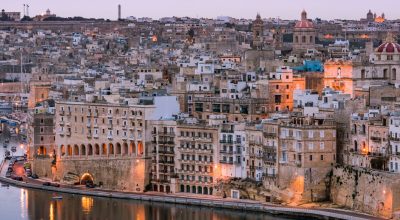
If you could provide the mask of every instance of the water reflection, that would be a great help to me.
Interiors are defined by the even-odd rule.
[[[261,220],[284,219],[260,213],[243,212],[237,211],[180,205],[154,203],[137,201],[90,197],[85,196],[61,194],[64,198],[61,200],[52,200],[52,193],[43,191],[27,189],[20,189],[13,187],[6,188],[1,186],[0,191],[0,212],[2,213],[0,219],[30,219],[34,220],[41,219],[59,220],[68,219],[90,219],[121,220],[125,219],[144,220],[224,220],[232,219],[233,220],[243,220],[248,219]]]

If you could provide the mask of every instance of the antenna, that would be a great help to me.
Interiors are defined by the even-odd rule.
[[[26,8],[27,6],[26,10],[26,13],[29,18],[29,5],[27,3]]]
[[[23,16],[24,18],[26,14],[25,13],[25,4],[23,4]]]

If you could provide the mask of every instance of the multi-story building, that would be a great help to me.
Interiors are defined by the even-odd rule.
[[[282,67],[278,68],[276,72],[273,72],[269,74],[268,86],[269,90],[268,92],[269,100],[271,100],[271,107],[270,111],[291,111],[293,108],[293,91],[298,89],[305,90],[305,79],[303,78],[294,76],[293,71],[287,66]]]
[[[176,183],[176,190],[180,192],[213,195],[213,188],[220,176],[220,168],[216,159],[218,154],[217,150],[218,142],[218,127],[207,124],[203,121],[187,118],[189,119],[178,120],[176,139],[177,139],[176,144],[177,148],[175,164],[176,168],[176,172],[178,179]]]
[[[160,96],[133,104],[112,104],[104,102],[56,102],[56,134],[57,160],[55,172],[52,173],[54,179],[69,183],[83,183],[87,181],[92,181],[107,188],[131,191],[144,191],[150,180],[150,172],[151,154],[150,143],[152,139],[149,121],[152,120],[172,117],[172,114],[177,114],[177,103],[175,97],[167,96]],[[169,103],[167,108],[165,103]]]
[[[228,121],[232,122],[237,121],[250,121],[259,120],[263,118],[266,114],[269,107],[269,102],[267,98],[256,98],[244,97],[240,99],[236,99],[215,97],[193,97],[193,105],[192,109],[194,118],[195,117],[206,120],[209,119],[209,115],[226,115]]]
[[[290,194],[282,193],[283,197],[287,196],[291,201],[316,201],[326,199],[325,188],[325,177],[331,170],[333,165],[336,161],[336,126],[334,120],[326,118],[306,117],[295,116],[287,119],[281,119],[280,123],[279,142],[278,153],[279,157],[278,178],[278,184],[281,189],[289,190]]]
[[[176,136],[176,120],[170,120],[160,120],[152,121],[152,154],[152,167],[151,171],[152,175],[151,178],[152,190],[155,191],[170,193],[171,192],[176,192],[175,185],[171,185],[177,177],[175,168],[177,147]]]
[[[250,168],[251,164],[249,164],[248,159],[250,156],[248,150],[246,152],[246,144],[247,142],[246,138],[245,123],[225,123],[220,125],[219,138],[220,145],[219,146],[219,161],[221,173],[221,178],[247,178],[250,174]],[[251,168],[255,168],[255,163],[254,166]]]
[[[38,175],[42,176],[46,176],[47,172],[53,163],[55,162],[53,157],[56,153],[55,142],[55,125],[54,104],[54,100],[47,100],[43,101],[35,108],[30,117],[28,132],[28,160],[32,162],[32,168],[34,172]],[[43,166],[43,164],[47,164],[47,166]]]

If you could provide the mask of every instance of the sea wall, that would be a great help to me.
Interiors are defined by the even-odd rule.
[[[372,171],[360,168],[356,168],[349,166],[342,167],[336,166],[332,171],[330,197],[334,203],[350,209],[359,211],[373,215],[388,218],[394,217],[393,213],[400,210],[400,186],[399,188],[400,178],[396,174],[385,172]]]
[[[102,188],[106,189],[127,191],[134,192],[143,192],[148,184],[149,183],[150,175],[148,171],[150,168],[150,159],[136,159],[128,158],[124,159],[118,158],[100,158],[95,160],[79,159],[74,159],[58,160],[54,169],[53,179],[62,183],[66,183],[65,177],[69,174],[75,174],[81,179],[89,174],[95,184],[102,184]]]

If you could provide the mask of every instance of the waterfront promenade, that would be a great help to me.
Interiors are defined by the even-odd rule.
[[[185,194],[166,194],[155,192],[138,193],[126,192],[120,192],[97,189],[90,189],[74,186],[61,185],[61,187],[57,187],[43,186],[42,183],[47,180],[34,180],[26,178],[22,182],[13,180],[5,177],[6,168],[5,170],[4,167],[8,167],[8,161],[2,161],[0,169],[0,181],[20,187],[51,191],[62,193],[66,193],[93,196],[113,198],[138,200],[165,203],[172,203],[190,205],[204,206],[212,208],[224,208],[241,210],[246,211],[253,211],[264,212],[276,215],[297,216],[305,216],[322,218],[343,219],[351,219],[355,220],[368,219],[382,219],[376,217],[345,210],[325,208],[317,209],[319,208],[304,208],[283,206],[249,200],[241,200],[226,198],[222,199],[214,196],[209,196]]]

